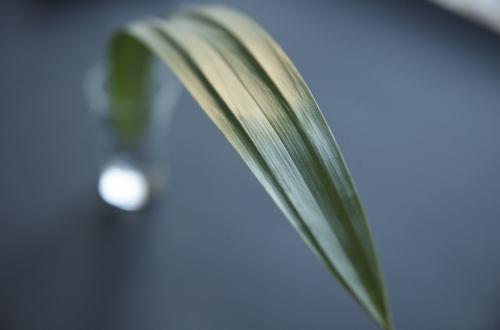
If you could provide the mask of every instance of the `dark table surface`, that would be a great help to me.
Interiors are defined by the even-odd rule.
[[[170,190],[158,205],[141,214],[124,216],[111,211],[97,197],[95,185],[100,163],[95,124],[88,112],[82,89],[82,78],[91,65],[102,58],[109,32],[131,19],[164,12],[176,4],[168,1],[119,2],[5,1],[0,4],[0,330],[173,329],[177,330],[220,329],[375,329],[374,325],[313,256],[222,136],[186,93],[178,106],[172,136],[172,180]],[[427,3],[418,1],[260,1],[223,1],[249,13],[271,32],[293,59],[313,91],[339,141],[358,186],[381,257],[397,329],[491,330],[500,328],[500,147],[500,45],[498,36]]]

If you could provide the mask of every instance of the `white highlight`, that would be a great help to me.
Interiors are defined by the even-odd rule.
[[[494,29],[498,32],[500,32],[500,0],[432,0],[435,2],[451,10],[456,11],[472,18]]]
[[[111,205],[123,210],[130,211],[134,211],[139,210],[144,207],[148,200],[149,196],[149,187],[148,180],[142,172],[135,168],[123,162],[109,164],[101,173],[98,184],[98,191],[103,200]]]

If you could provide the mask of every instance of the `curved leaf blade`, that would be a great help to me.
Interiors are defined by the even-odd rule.
[[[141,68],[146,66],[150,51],[166,62],[237,151],[304,240],[342,284],[382,328],[393,329],[380,267],[363,210],[353,182],[339,148],[317,104],[302,78],[290,60],[269,35],[254,22],[241,14],[223,7],[202,7],[181,11],[165,20],[156,18],[134,23],[113,38],[111,50],[111,91],[117,116],[124,112],[143,111],[140,107],[123,109],[123,104],[131,105],[131,101],[123,101],[123,97],[130,97],[123,86],[132,90],[143,90],[144,77],[134,78],[134,71],[143,72]],[[146,104],[145,93],[134,93],[132,104]]]

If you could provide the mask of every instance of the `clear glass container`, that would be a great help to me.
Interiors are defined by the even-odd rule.
[[[167,189],[168,185],[172,118],[182,90],[177,78],[162,63],[153,63],[151,74],[152,80],[148,113],[144,125],[134,143],[123,143],[119,133],[112,125],[113,117],[107,85],[108,77],[105,63],[98,63],[89,70],[84,78],[84,91],[91,116],[95,118],[102,157],[102,166],[97,182],[98,193],[107,204],[124,211],[136,211],[144,209],[150,202]]]

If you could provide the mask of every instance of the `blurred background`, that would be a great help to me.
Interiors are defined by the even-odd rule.
[[[97,197],[96,182],[101,165],[95,119],[91,118],[82,88],[84,75],[104,54],[110,33],[132,19],[165,13],[185,1],[26,1],[1,1],[0,13],[0,330],[174,329],[179,330],[218,329],[375,329],[374,325],[307,248],[226,141],[186,92],[182,96],[176,111],[171,137],[171,180],[169,192],[145,212],[124,215],[111,210]],[[367,212],[384,271],[397,329],[500,330],[500,201],[500,129],[500,38],[493,32],[425,1],[310,1],[230,0],[218,1],[241,9],[261,23],[287,51],[312,89],[341,146],[358,187]]]

